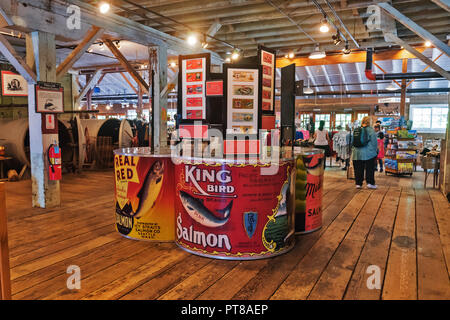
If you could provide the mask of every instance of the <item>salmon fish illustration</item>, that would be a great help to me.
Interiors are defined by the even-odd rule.
[[[188,214],[197,222],[205,226],[210,227],[218,227],[226,224],[229,219],[232,206],[233,200],[223,209],[216,211],[224,217],[220,219],[204,206],[203,200],[196,198],[192,196],[186,192],[180,190],[180,198],[183,205]]]
[[[160,193],[164,176],[164,165],[162,161],[156,161],[150,168],[145,180],[143,186],[137,195],[140,201],[134,217],[138,219],[149,213],[152,208],[153,208]]]

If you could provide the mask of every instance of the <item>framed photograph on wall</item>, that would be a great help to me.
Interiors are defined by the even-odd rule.
[[[35,86],[36,98],[36,112],[41,113],[64,113],[64,94],[63,87],[59,83],[40,82]]]
[[[20,75],[10,71],[5,71],[1,71],[2,93],[3,96],[28,96],[28,85],[26,80]]]
[[[259,45],[258,50],[258,62],[262,65],[261,82],[262,111],[265,114],[274,114],[275,98],[275,78],[276,56],[275,51],[269,49]]]
[[[257,134],[260,126],[260,97],[259,90],[260,72],[261,68],[252,66],[247,67],[243,66],[224,65],[224,70],[226,83],[224,85],[226,92],[226,114],[224,118],[226,119],[226,133]]]
[[[180,102],[179,105],[182,123],[184,120],[206,120],[206,81],[208,76],[210,65],[210,59],[209,54],[199,54],[195,55],[179,56],[179,64],[180,68],[179,79],[179,91],[178,98]]]

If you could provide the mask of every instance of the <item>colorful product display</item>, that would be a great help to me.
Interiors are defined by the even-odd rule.
[[[258,163],[254,164],[211,160],[207,161],[196,162],[182,158],[177,160],[175,167],[176,187],[175,198],[176,220],[176,243],[182,248],[194,254],[215,258],[243,260],[259,259],[283,253],[292,248],[294,244],[294,203],[295,169],[294,160],[281,160],[277,174],[271,175],[262,175],[261,170],[269,164]]]
[[[163,156],[135,155],[129,155],[119,150],[115,150],[115,205],[116,209],[115,218],[116,230],[121,234],[130,238],[142,240],[173,241],[175,233],[174,202],[174,168],[170,155]]]
[[[182,108],[182,119],[187,120],[194,120],[205,119],[206,111],[206,97],[205,93],[206,73],[206,58],[202,56],[200,57],[186,58],[188,57],[181,58],[181,88],[182,96],[181,100]]]
[[[314,149],[296,151],[296,171],[295,194],[295,232],[299,234],[312,232],[319,229],[322,225],[322,203],[323,181],[324,167],[323,169],[324,154],[324,150]]]
[[[261,60],[260,62],[262,66],[262,110],[269,111],[274,111],[274,92],[275,70],[275,55],[271,52],[265,50],[261,50]]]
[[[228,68],[226,72],[227,74],[227,129],[234,133],[257,133],[258,127],[258,77],[259,69],[250,69]],[[245,130],[241,130],[244,126]]]

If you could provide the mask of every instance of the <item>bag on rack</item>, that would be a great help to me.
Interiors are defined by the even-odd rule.
[[[363,147],[367,145],[369,141],[369,138],[366,130],[365,127],[358,127],[357,129],[356,127],[353,133],[353,146],[359,148]]]

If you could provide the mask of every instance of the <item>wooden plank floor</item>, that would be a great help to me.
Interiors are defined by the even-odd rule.
[[[65,175],[61,184],[63,207],[46,210],[31,207],[31,181],[7,183],[7,207],[9,218],[9,237],[13,299],[426,299],[450,299],[449,265],[450,261],[450,208],[446,198],[436,190],[423,188],[423,173],[418,172],[412,177],[395,177],[377,173],[378,190],[355,189],[353,180],[347,180],[343,171],[335,167],[326,169],[323,205],[323,227],[318,231],[298,238],[294,249],[288,253],[274,258],[255,261],[221,261],[190,255],[172,243],[156,243],[133,241],[122,237],[114,231],[113,173],[108,171],[85,173],[81,175]],[[70,264],[81,267],[81,290],[68,290],[65,284],[69,275],[65,272]],[[380,271],[380,289],[369,289],[366,282],[372,274],[366,273],[369,266],[378,266]]]

